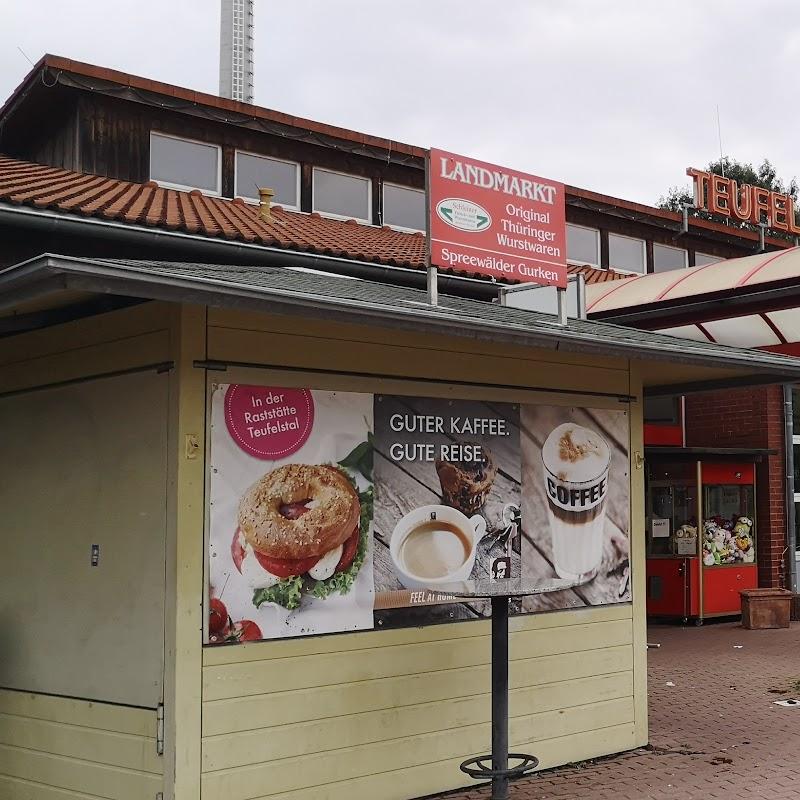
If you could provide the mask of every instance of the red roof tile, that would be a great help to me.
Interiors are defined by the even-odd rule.
[[[398,231],[386,226],[374,226],[326,218],[321,215],[287,211],[278,206],[272,207],[272,221],[266,222],[260,216],[258,206],[237,200],[205,196],[197,190],[188,192],[158,187],[151,182],[140,184],[26,162],[0,155],[0,203],[30,206],[41,209],[49,209],[71,215],[93,217],[127,224],[166,228],[200,236],[246,242],[286,249],[420,269],[424,267],[425,239],[422,234]],[[582,272],[589,284],[627,277],[617,272],[585,266],[569,266],[568,270],[571,274]]]

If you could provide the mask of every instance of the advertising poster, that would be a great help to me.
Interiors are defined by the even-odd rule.
[[[519,577],[521,566],[519,531],[521,476],[519,405],[379,395],[375,396],[375,570],[376,611],[382,624],[395,625],[468,618],[484,613],[487,605],[483,600],[449,605],[445,608],[434,608],[425,590],[470,579],[489,577],[493,567],[504,578]]]
[[[629,601],[629,418],[625,411],[223,384],[212,391],[210,461],[208,642],[219,643],[426,624],[488,616],[486,600],[448,598],[439,588],[466,581],[521,579],[534,588],[562,580],[569,588],[529,596],[511,604],[517,614]]]
[[[209,641],[217,642],[294,636],[371,628],[373,624],[372,526],[373,494],[371,443],[373,424],[373,396],[368,394],[221,384],[213,389],[211,419],[209,577],[210,602]]]
[[[627,411],[539,405],[521,406],[523,492],[522,517],[527,536],[524,543],[523,576],[532,583],[555,577],[578,581],[579,585],[563,591],[526,597],[522,602],[522,611],[535,612],[630,601],[629,523],[630,519],[629,416]]]

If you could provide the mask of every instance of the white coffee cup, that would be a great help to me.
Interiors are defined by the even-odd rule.
[[[602,559],[605,530],[606,502],[609,484],[610,450],[608,444],[600,434],[576,423],[568,422],[560,425],[551,432],[542,446],[543,477],[552,547],[554,568],[558,576],[563,579],[586,582],[596,575]],[[562,444],[567,445],[562,453]]]
[[[469,579],[475,561],[478,544],[486,532],[486,522],[483,516],[476,514],[469,518],[457,509],[442,505],[427,505],[413,510],[405,515],[396,525],[392,534],[389,548],[396,575],[407,589],[424,589]],[[425,569],[415,569],[409,560],[421,567],[430,567],[427,575]],[[445,572],[436,569],[444,565],[451,567]],[[412,534],[420,541],[407,542]],[[411,545],[415,548],[412,553],[406,552]],[[458,547],[463,547],[463,554],[459,551]]]

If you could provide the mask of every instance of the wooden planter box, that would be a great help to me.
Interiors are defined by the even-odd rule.
[[[792,592],[784,589],[764,588],[741,591],[742,619],[743,627],[747,629],[759,629],[788,628],[790,624],[793,596]]]

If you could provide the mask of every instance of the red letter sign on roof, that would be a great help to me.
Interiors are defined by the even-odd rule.
[[[564,184],[438,150],[431,149],[429,166],[431,265],[489,275],[496,278],[563,287],[567,286],[565,203]]]

